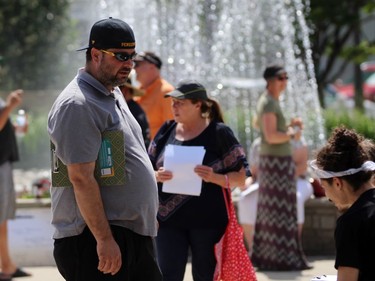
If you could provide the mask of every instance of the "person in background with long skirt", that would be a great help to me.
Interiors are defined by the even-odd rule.
[[[301,130],[294,131],[292,122],[288,127],[280,106],[279,101],[281,93],[286,89],[288,76],[286,70],[280,65],[275,64],[267,67],[263,75],[267,83],[266,90],[259,99],[257,105],[257,114],[259,121],[261,139],[260,154],[258,172],[259,192],[257,216],[255,230],[252,259],[254,266],[261,270],[301,270],[310,268],[303,253],[301,244],[298,238],[296,198],[295,166],[293,162],[290,140],[296,135],[301,135]]]
[[[247,178],[240,197],[237,204],[238,210],[238,219],[244,231],[244,237],[248,247],[249,252],[249,256],[251,256],[257,211],[258,195],[259,184],[256,179],[259,160],[259,150],[261,141],[260,136],[254,140],[251,146],[248,159],[252,176]],[[297,134],[291,142],[292,148],[292,154],[295,166],[295,172],[297,203],[298,236],[301,241],[302,239],[302,232],[305,219],[305,202],[313,195],[313,188],[306,176],[307,169],[308,155],[309,154],[307,145],[302,135],[301,134],[299,139]],[[296,127],[300,127],[302,130],[302,121],[299,119],[295,119]]]

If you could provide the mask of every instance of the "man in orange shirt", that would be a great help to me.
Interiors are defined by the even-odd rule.
[[[161,77],[160,70],[161,70],[162,62],[159,57],[152,52],[140,52],[134,60],[135,64],[134,68],[136,72],[137,79],[140,84],[140,88],[144,91],[144,95],[140,97],[136,97],[135,99],[146,113],[149,123],[151,139],[153,139],[159,129],[164,122],[173,118],[170,99],[164,99],[164,95],[174,90],[173,86]]]

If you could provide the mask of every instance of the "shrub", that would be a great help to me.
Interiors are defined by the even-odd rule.
[[[336,109],[327,109],[323,112],[323,116],[325,121],[326,136],[329,137],[333,129],[338,126],[343,125],[348,128],[353,129],[357,132],[363,135],[364,137],[375,140],[375,119],[368,116],[362,112],[355,110],[349,110],[347,109],[339,111]]]

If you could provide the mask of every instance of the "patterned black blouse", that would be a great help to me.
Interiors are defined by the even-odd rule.
[[[202,164],[212,167],[216,173],[224,174],[233,171],[238,171],[244,166],[249,177],[250,174],[244,150],[235,137],[231,129],[223,123],[211,122],[207,128],[199,135],[193,139],[186,141],[180,141],[175,138],[175,133],[176,123],[173,121],[167,121],[161,128],[150,145],[149,150],[149,155],[155,170],[163,166],[164,154],[164,148],[168,144],[187,146],[203,146],[206,151]],[[227,214],[221,186],[215,184],[202,181],[202,190],[200,196],[194,196],[166,193],[162,192],[162,183],[158,183],[159,195],[159,207],[158,218],[160,225],[166,225],[187,228],[221,228],[226,226],[227,222]]]

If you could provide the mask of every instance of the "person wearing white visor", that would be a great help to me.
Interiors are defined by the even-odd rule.
[[[354,281],[375,280],[375,268],[374,264],[375,242],[375,191],[374,178],[375,164],[374,160],[375,144],[370,140],[365,138],[354,131],[343,127],[339,127],[334,130],[326,145],[318,151],[316,160],[313,160],[310,165],[316,175],[320,180],[322,185],[329,200],[333,202],[341,214],[337,221],[335,232],[334,234],[335,238],[336,254],[335,267],[337,270],[337,281]]]

